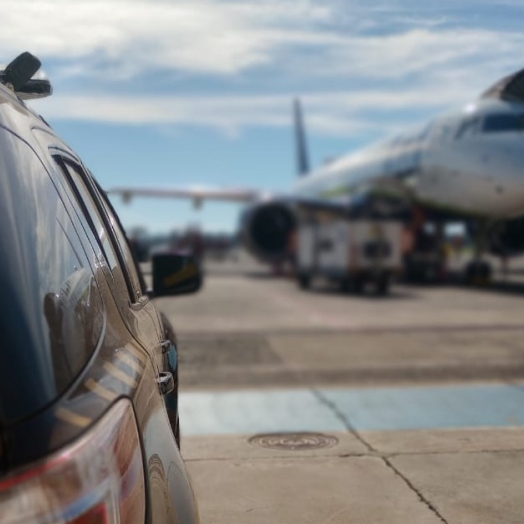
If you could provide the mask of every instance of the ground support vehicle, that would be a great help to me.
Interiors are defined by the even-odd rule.
[[[49,84],[31,79],[40,62],[26,53],[10,64],[0,76],[0,363],[0,524],[63,522],[72,524],[153,523],[199,524],[197,503],[178,447],[177,347],[172,327],[160,317],[151,297],[196,291],[202,282],[195,257],[165,254],[153,259],[153,290],[146,289],[125,234],[109,201],[81,160],[38,114],[29,109],[22,99],[51,93]]]
[[[370,286],[378,294],[388,294],[391,279],[401,271],[401,250],[402,226],[400,222],[388,220],[353,219],[349,220],[309,221],[301,223],[298,228],[297,265],[296,271],[298,282],[301,288],[308,288],[314,278],[321,277],[338,282],[343,290],[353,290],[360,293]]]

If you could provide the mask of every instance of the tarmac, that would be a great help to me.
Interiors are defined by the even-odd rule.
[[[211,437],[191,437],[184,442],[183,453],[192,476],[198,498],[203,523],[258,524],[303,522],[320,524],[371,523],[406,524],[442,523],[479,524],[521,523],[523,516],[522,479],[524,474],[524,430],[508,429],[445,430],[398,432],[330,433],[338,439],[338,445],[326,450],[310,451],[288,451],[260,449],[249,442],[247,436]]]
[[[158,304],[174,323],[179,340],[182,453],[196,489],[203,524],[372,523],[521,523],[524,519],[524,500],[521,487],[524,476],[524,288],[519,279],[499,281],[489,289],[473,289],[457,286],[394,286],[390,298],[346,296],[326,283],[309,292],[300,291],[290,279],[272,276],[255,265],[241,261],[211,265],[201,294],[158,300]]]

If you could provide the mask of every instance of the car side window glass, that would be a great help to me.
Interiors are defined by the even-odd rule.
[[[82,204],[85,208],[85,211],[89,216],[94,232],[102,250],[104,256],[112,273],[113,273],[118,266],[118,260],[113,246],[99,212],[81,175],[77,167],[69,163],[63,162],[64,167],[67,171]]]
[[[52,239],[47,250],[41,250],[41,257],[39,262],[42,266],[41,277],[41,289],[44,294],[43,303],[44,314],[49,328],[49,341],[51,357],[53,362],[58,390],[62,391],[81,370],[96,347],[100,338],[104,321],[103,308],[100,293],[92,272],[90,263],[79,240],[70,218],[64,208],[62,202],[57,199],[55,222],[49,215],[49,239]]]
[[[27,358],[13,359],[9,362],[12,377],[23,375],[40,377],[43,399],[63,392],[79,374],[99,344],[105,320],[105,312],[100,292],[95,279],[96,257],[88,242],[83,243],[75,226],[50,176],[36,155],[20,141],[13,141],[13,148],[17,147],[17,162],[8,164],[0,161],[9,193],[14,196],[13,205],[2,208],[0,214],[3,226],[1,248],[11,247],[9,256],[1,257],[0,268],[4,304],[9,304],[0,318],[0,328],[5,345],[27,349]],[[35,367],[44,370],[40,375],[34,372]],[[0,357],[0,366],[6,365]],[[4,388],[9,380],[4,378]],[[20,402],[24,403],[22,392]]]
[[[91,226],[103,253],[117,286],[126,287],[132,303],[137,302],[141,295],[140,283],[134,265],[130,265],[124,236],[124,243],[121,237],[121,233],[115,225],[116,221],[113,215],[108,213],[107,206],[102,203],[102,199],[93,186],[88,187],[86,180],[88,176],[79,166],[67,160],[61,159],[60,163],[67,172],[80,204],[89,218]]]
[[[120,250],[125,262],[126,266],[133,288],[136,298],[141,297],[142,291],[141,280],[139,275],[139,271],[135,264],[135,260],[125,233],[123,228],[112,207],[104,196],[100,195],[100,199],[107,215]]]

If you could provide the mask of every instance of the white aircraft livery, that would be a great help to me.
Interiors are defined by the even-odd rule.
[[[461,111],[435,119],[416,132],[402,135],[362,150],[348,154],[310,173],[300,106],[295,100],[294,111],[299,176],[289,195],[269,195],[252,189],[166,188],[112,188],[107,193],[120,195],[127,201],[136,196],[173,197],[191,198],[198,204],[207,199],[227,200],[248,203],[241,220],[242,237],[247,248],[260,259],[274,264],[287,256],[290,236],[300,218],[300,211],[329,211],[349,216],[393,213],[408,221],[414,210],[442,221],[462,221],[481,233],[479,242],[483,249],[506,255],[524,252],[524,69],[501,80]]]

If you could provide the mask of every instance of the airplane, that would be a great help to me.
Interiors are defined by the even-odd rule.
[[[457,112],[434,119],[414,132],[402,134],[372,146],[343,156],[310,172],[300,101],[294,100],[294,120],[298,177],[288,195],[270,194],[252,189],[235,188],[229,189],[197,187],[181,188],[160,188],[116,187],[109,190],[108,194],[121,195],[126,202],[137,196],[190,198],[199,206],[203,200],[226,200],[246,203],[240,222],[241,236],[244,246],[259,259],[271,264],[281,263],[289,257],[290,238],[305,212],[328,212],[350,217],[369,216],[395,216],[409,223],[423,223],[433,219],[439,226],[448,221],[465,223],[475,238],[475,255],[465,270],[471,278],[490,276],[492,268],[482,257],[487,251],[504,257],[524,252],[524,69],[497,81],[475,101]]]

